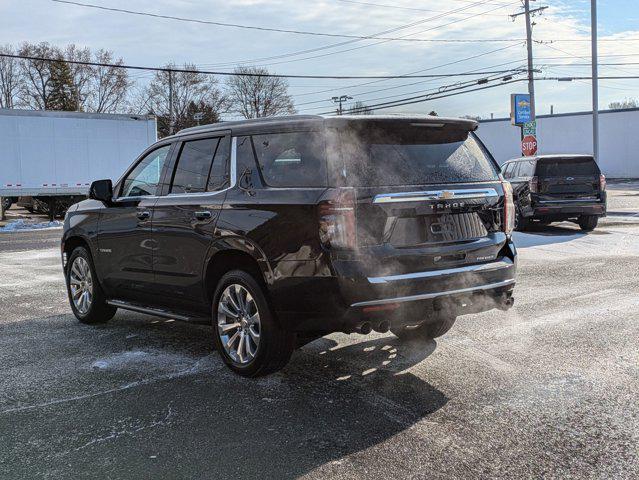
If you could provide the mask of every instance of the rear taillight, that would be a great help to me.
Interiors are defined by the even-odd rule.
[[[502,182],[504,193],[504,205],[502,227],[503,231],[507,234],[511,234],[514,228],[515,220],[515,208],[513,198],[513,192],[511,184],[508,182]]]
[[[529,188],[530,192],[534,193],[538,193],[539,191],[539,180],[537,176],[533,176],[529,181]]]
[[[599,187],[602,192],[606,190],[606,179],[604,174],[600,174],[599,179]]]
[[[354,189],[350,188],[330,189],[325,200],[320,201],[318,208],[319,216],[319,236],[322,243],[327,247],[341,249],[355,249],[357,245],[355,212],[356,198]]]

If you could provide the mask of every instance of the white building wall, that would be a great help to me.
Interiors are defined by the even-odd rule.
[[[639,178],[639,108],[625,110],[600,112],[600,167],[607,176],[613,178]],[[592,113],[576,113],[574,114],[546,115],[537,117],[538,154],[571,153],[592,154]],[[482,121],[477,133],[500,164],[509,159],[521,156],[520,137],[520,128],[510,125],[510,118]]]

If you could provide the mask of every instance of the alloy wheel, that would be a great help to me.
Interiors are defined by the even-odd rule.
[[[69,280],[72,300],[76,309],[81,315],[85,315],[90,310],[93,299],[93,281],[90,267],[87,260],[82,257],[77,257],[73,262],[70,269]]]
[[[256,301],[244,286],[237,284],[230,284],[221,294],[217,309],[217,329],[222,344],[227,354],[236,362],[240,364],[246,364],[255,358],[259,346],[261,330],[260,317]]]

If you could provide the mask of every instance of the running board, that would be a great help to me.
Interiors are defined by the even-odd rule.
[[[119,300],[106,300],[107,304],[114,307],[136,312],[171,319],[182,321],[197,323],[210,324],[210,318],[174,312],[162,309],[148,307]]]

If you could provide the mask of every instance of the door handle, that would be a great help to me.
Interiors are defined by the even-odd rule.
[[[150,212],[146,211],[138,211],[136,214],[138,219],[143,220],[145,220],[149,218],[150,216]]]
[[[212,213],[209,211],[196,211],[194,214],[195,218],[199,220],[204,220],[212,218]]]

